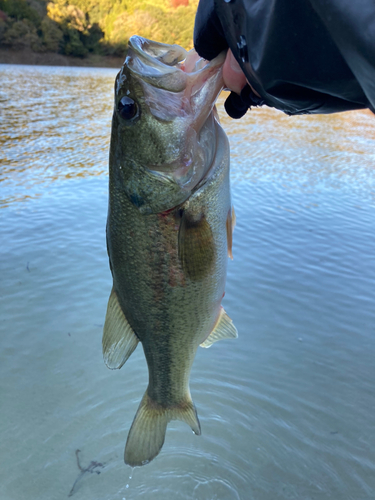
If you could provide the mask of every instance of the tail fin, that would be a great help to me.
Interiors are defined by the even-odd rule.
[[[151,399],[146,391],[140,404],[128,435],[124,457],[125,463],[133,467],[145,465],[158,455],[164,443],[167,424],[172,420],[180,420],[186,422],[192,429],[195,434],[200,435],[201,431],[200,424],[194,404],[189,395],[181,404],[168,407],[163,407]]]

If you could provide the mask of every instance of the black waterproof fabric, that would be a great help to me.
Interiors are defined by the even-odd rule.
[[[364,108],[375,109],[375,0],[200,0],[195,23],[194,42],[197,52],[206,59],[212,59],[225,48],[230,47],[253,88],[258,92],[265,104],[290,114],[329,113]],[[233,107],[239,102],[232,92]],[[241,107],[237,113],[238,117],[245,114]]]

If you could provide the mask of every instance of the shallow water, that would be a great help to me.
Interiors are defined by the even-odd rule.
[[[239,330],[239,340],[218,342],[209,350],[200,349],[192,370],[191,390],[202,425],[202,436],[196,438],[184,423],[171,422],[162,453],[148,466],[133,471],[122,462],[127,433],[147,383],[147,367],[139,347],[121,371],[109,371],[102,361],[101,336],[111,279],[105,245],[105,227],[107,203],[107,167],[114,70],[12,66],[0,65],[0,380],[1,402],[0,427],[0,499],[9,500],[74,498],[88,500],[117,499],[281,500],[375,499],[375,315],[374,298],[375,276],[375,116],[365,111],[322,117],[288,117],[271,110],[253,110],[239,122],[224,117],[221,100],[218,107],[232,147],[232,193],[238,219],[234,239],[234,262],[230,262],[224,305]]]

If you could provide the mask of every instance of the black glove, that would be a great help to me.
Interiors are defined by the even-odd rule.
[[[199,55],[205,59],[211,60],[228,48],[228,44],[224,35],[221,24],[215,11],[214,0],[206,0],[199,3],[195,19],[194,36],[194,46]]]
[[[252,107],[257,106],[261,106],[264,104],[264,100],[256,95],[252,90],[250,86],[246,85],[242,90],[240,95],[232,91],[225,102],[224,106],[227,113],[231,118],[238,119],[242,117]]]
[[[253,105],[265,104],[283,111],[288,114],[329,113],[369,107],[372,111],[375,103],[375,29],[371,21],[375,15],[375,2],[371,0],[356,0],[359,5],[341,0],[300,0],[293,2],[282,0],[200,0],[195,20],[194,45],[199,55],[210,60],[229,47],[251,85],[262,98],[254,102],[254,93],[247,91],[241,97],[232,92],[226,103],[226,109],[232,117],[241,117],[246,111],[246,103]]]
[[[228,49],[228,44],[224,35],[221,23],[215,11],[214,0],[200,1],[197,11],[194,32],[194,43],[196,50],[200,56],[208,60],[215,58],[221,52]],[[225,103],[225,108],[227,113],[231,118],[238,119],[244,115],[251,106],[255,106],[262,105],[265,101],[254,94],[250,87],[247,84],[239,96],[236,92],[231,92]]]

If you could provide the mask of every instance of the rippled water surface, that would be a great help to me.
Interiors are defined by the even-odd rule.
[[[240,500],[373,500],[375,496],[375,170],[375,117],[366,111],[321,117],[289,117],[268,109],[251,110],[240,122],[227,119],[218,105],[232,148],[232,193],[237,216],[234,244],[234,262],[230,262],[224,305],[239,330],[239,340],[220,342],[208,350],[200,349],[192,370],[191,390],[202,425],[202,436],[196,438],[183,422],[171,422],[161,455],[146,467],[132,470],[122,462],[127,433],[147,383],[147,369],[142,350],[138,348],[121,371],[109,371],[102,361],[101,336],[111,279],[105,247],[105,227],[107,203],[107,167],[114,70],[12,66],[0,65],[0,380],[1,402],[0,425],[0,498],[6,500],[58,500],[69,497],[87,500],[159,499]]]

